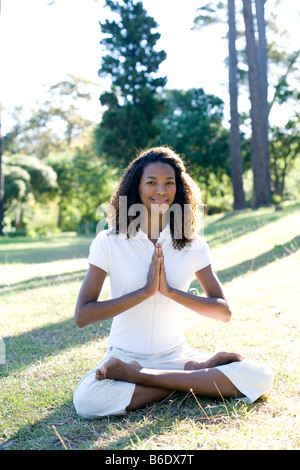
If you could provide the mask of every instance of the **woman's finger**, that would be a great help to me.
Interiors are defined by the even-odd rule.
[[[159,257],[163,257],[163,253],[161,243],[156,243],[156,249]]]

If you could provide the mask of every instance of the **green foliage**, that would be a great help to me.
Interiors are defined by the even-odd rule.
[[[229,174],[230,170],[229,151],[229,140],[228,131],[224,129],[222,125],[223,111],[223,103],[221,99],[213,95],[207,95],[201,87],[200,89],[180,90],[167,90],[165,95],[166,105],[166,110],[159,120],[159,124],[162,128],[161,142],[171,146],[178,152],[183,155],[193,175],[206,189],[204,201],[206,203],[208,197],[207,192],[214,179],[221,180],[223,174]]]
[[[105,110],[100,124],[93,131],[91,122],[82,115],[81,104],[89,102],[94,84],[85,79],[71,75],[48,88],[46,100],[23,122],[21,117],[22,107],[17,107],[13,113],[14,127],[3,138],[5,185],[5,220],[8,227],[18,228],[18,233],[46,231],[57,223],[61,230],[93,231],[97,222],[96,210],[99,205],[107,203],[121,170],[125,167],[137,151],[151,145],[170,145],[183,156],[190,170],[204,192],[204,199],[210,213],[232,209],[232,192],[230,174],[228,131],[222,127],[223,103],[217,96],[206,95],[202,89],[163,91],[167,77],[158,77],[159,64],[166,58],[166,53],[156,47],[159,37],[156,21],[147,14],[140,0],[106,0],[106,6],[110,11],[107,19],[100,23],[103,35],[102,45],[105,51],[98,75],[112,80],[110,89],[101,94],[100,101]],[[275,126],[270,133],[270,168],[274,204],[285,198],[299,197],[299,158],[299,129],[295,118],[283,129]],[[275,90],[270,105],[289,102],[299,98],[299,92],[293,89],[292,80],[297,70],[299,50],[292,51],[271,36],[270,21],[268,38],[270,70],[270,85]],[[210,2],[200,2],[194,29],[215,23],[226,25],[226,3],[215,0]],[[244,173],[243,178],[249,203],[253,184],[250,155],[250,139],[242,139]],[[244,71],[246,58],[243,39],[240,45],[240,62]],[[249,122],[241,114],[242,127],[249,127]],[[237,13],[238,25],[240,17]]]
[[[283,199],[285,196],[285,183],[287,174],[291,171],[300,155],[300,143],[299,120],[290,120],[284,128],[280,128],[279,126],[275,126],[271,129],[270,150],[270,161],[271,179],[274,195],[276,195],[278,202],[278,197]]]
[[[56,174],[52,168],[37,158],[37,157],[19,154],[15,154],[5,159],[7,166],[15,165],[21,168],[29,174],[29,181],[30,183],[28,189],[32,193],[40,195],[50,192],[56,188]]]
[[[87,147],[73,152],[66,152],[58,154],[50,154],[47,160],[57,173],[58,189],[57,193],[59,204],[59,225],[62,230],[77,230],[79,225],[83,225],[85,233],[90,231],[91,224],[95,229],[97,219],[96,212],[99,205],[108,202],[114,186],[114,171],[109,168],[104,162],[95,157],[91,149]]]
[[[22,108],[16,108],[13,115],[15,123],[10,132],[4,136],[3,144],[5,155],[4,159],[5,169],[5,230],[11,233],[43,233],[54,230],[57,223],[61,229],[76,230],[79,224],[85,224],[91,219],[95,225],[96,210],[98,205],[109,197],[107,188],[111,179],[102,163],[96,158],[91,137],[91,122],[83,117],[79,108],[82,103],[91,100],[92,83],[86,79],[69,75],[67,79],[48,87],[46,100],[37,109],[33,109],[31,114],[27,120],[22,121]],[[97,199],[95,190],[96,184],[91,178],[97,178],[101,186],[97,188]]]
[[[3,157],[4,169],[4,179],[5,183],[4,190],[4,206],[6,211],[5,218],[6,231],[11,231],[12,224],[16,229],[24,229],[26,217],[32,215],[32,205],[35,201],[40,200],[54,196],[54,192],[57,186],[56,175],[54,170],[36,157],[19,154]]]
[[[124,0],[120,2],[107,0],[106,5],[116,17],[116,20],[107,20],[100,25],[105,38],[101,42],[108,53],[103,57],[99,77],[109,77],[111,81],[111,90],[102,94],[100,98],[101,104],[107,107],[102,120],[95,133],[98,151],[99,155],[104,155],[108,163],[122,167],[126,166],[136,150],[148,146],[160,132],[153,119],[163,110],[163,102],[159,92],[166,83],[166,78],[157,78],[157,72],[160,64],[166,57],[165,51],[156,51],[155,46],[160,36],[157,32],[152,31],[158,26],[154,19],[144,10],[142,2],[135,3],[131,0]]]
[[[30,174],[24,169],[18,166],[10,165],[4,165],[5,187],[5,200],[6,204],[14,199],[23,200],[28,192],[28,188],[30,183]]]
[[[30,194],[34,197],[53,191],[56,186],[56,175],[52,168],[48,166],[37,158],[33,156],[29,156],[20,154],[15,154],[17,155],[3,156],[4,170],[5,192],[4,190],[5,198],[4,200],[5,206],[9,205],[11,201],[16,200],[24,202],[29,194]]]
[[[225,22],[226,18],[224,14],[226,11],[226,6],[224,2],[218,2],[215,3],[210,2],[201,7],[197,9],[197,15],[194,21],[195,24],[194,29],[201,29],[202,27],[209,26],[213,24],[217,24],[220,22]]]

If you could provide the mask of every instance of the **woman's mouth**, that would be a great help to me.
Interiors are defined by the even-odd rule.
[[[152,199],[151,197],[151,203],[154,204],[167,204],[168,202],[168,200],[164,200]]]

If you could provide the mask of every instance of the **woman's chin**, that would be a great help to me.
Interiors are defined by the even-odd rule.
[[[166,203],[156,203],[152,201],[151,204],[151,212],[155,213],[153,214],[158,214],[158,213],[162,214],[167,212],[169,208],[169,205]]]

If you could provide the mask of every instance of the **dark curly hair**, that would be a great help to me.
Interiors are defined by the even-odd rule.
[[[188,174],[183,161],[174,151],[167,147],[155,147],[144,151],[133,160],[125,170],[123,175],[111,198],[110,202],[111,206],[107,211],[107,218],[109,227],[113,228],[115,233],[120,233],[121,220],[122,214],[120,212],[120,196],[126,196],[128,208],[134,204],[141,203],[139,192],[139,187],[140,181],[144,168],[151,163],[158,162],[164,163],[169,165],[175,170],[176,188],[176,194],[173,204],[180,204],[182,216],[177,221],[174,212],[170,210],[170,229],[173,242],[173,247],[180,250],[191,243],[198,229],[199,217],[200,191],[196,184]],[[131,237],[128,231],[128,226],[136,216],[130,216],[126,214],[126,218],[125,224],[121,227],[127,227],[127,237]],[[180,232],[183,235],[179,238],[174,238],[176,224],[181,224]],[[186,237],[184,231],[184,224],[189,227],[189,233],[193,236]],[[187,214],[184,209],[185,205],[189,205],[190,209]]]

